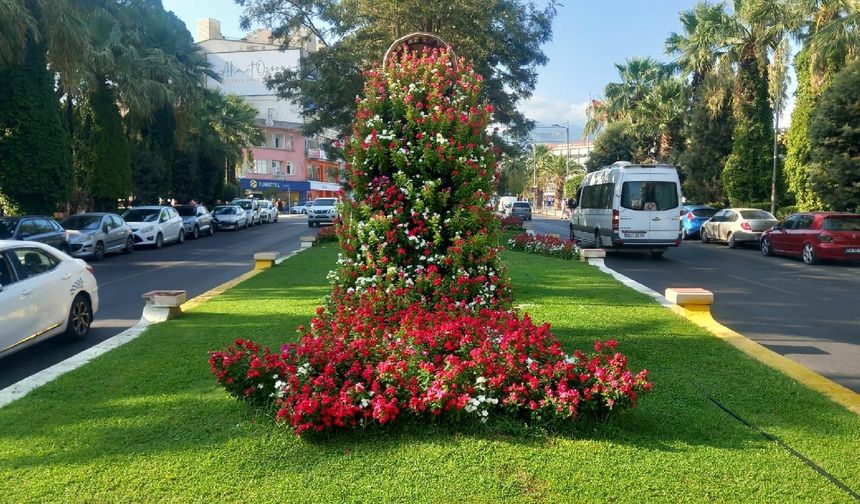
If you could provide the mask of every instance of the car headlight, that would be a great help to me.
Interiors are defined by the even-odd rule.
[[[154,227],[154,226],[149,225],[151,226],[147,226],[140,229],[139,230],[140,233],[149,233],[153,231]]]

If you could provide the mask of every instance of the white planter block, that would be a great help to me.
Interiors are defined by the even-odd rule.
[[[701,288],[667,288],[665,291],[665,297],[674,304],[682,306],[694,305],[703,306],[708,306],[713,305],[714,297],[712,292]]]
[[[181,306],[186,300],[187,294],[185,290],[162,290],[158,291],[150,291],[142,295],[146,302],[142,315],[144,319],[152,323],[157,323],[172,319],[181,315]]]

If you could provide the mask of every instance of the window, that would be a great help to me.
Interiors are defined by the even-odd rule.
[[[288,151],[294,151],[294,135],[287,135],[287,137],[285,145],[285,149]]]
[[[836,231],[860,231],[860,217],[845,215],[847,216],[832,216],[824,218],[823,227],[825,230]]]
[[[743,218],[749,220],[776,220],[770,213],[763,210],[744,210],[740,212]]]
[[[284,133],[272,133],[272,148],[279,149],[285,149]]]
[[[272,160],[271,163],[271,173],[274,174],[280,174],[281,172],[280,167],[281,169],[281,165],[280,161],[276,160]]]
[[[0,253],[0,286],[5,286],[14,283],[14,278],[11,267],[8,262],[5,258],[4,254]]]
[[[36,234],[47,234],[56,232],[51,222],[46,219],[36,219],[34,220],[36,228]]]
[[[812,215],[801,215],[797,220],[794,229],[804,230],[810,228],[813,222],[814,218]],[[745,214],[747,213],[743,212]]]
[[[293,162],[287,162],[286,165],[286,174],[291,176],[295,175],[295,166]]]
[[[582,200],[581,207],[595,209],[611,209],[614,190],[614,184],[611,183],[588,186],[584,187],[582,191]]]
[[[59,263],[57,259],[41,249],[27,248],[20,248],[11,250],[10,258],[21,280],[47,272],[54,269]]]
[[[718,213],[716,209],[701,208],[697,209],[693,209],[692,212],[695,217],[705,217],[709,218]]]
[[[268,173],[267,162],[266,160],[255,160],[254,162],[255,168],[254,166],[254,171],[257,173],[264,173],[262,174]]]
[[[124,224],[124,222],[121,217],[120,217],[116,215],[112,215],[114,216],[110,216],[112,223],[113,228],[121,228]]]
[[[661,211],[674,209],[678,207],[679,203],[676,183],[672,182],[633,181],[625,182],[622,187],[621,206],[625,208],[640,211]]]
[[[799,216],[797,215],[792,215],[788,217],[783,221],[782,228],[787,230],[792,229],[793,229],[796,223]]]

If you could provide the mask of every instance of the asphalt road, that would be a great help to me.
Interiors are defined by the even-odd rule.
[[[860,265],[835,263],[808,266],[798,259],[762,256],[756,248],[731,249],[721,244],[703,244],[697,240],[683,242],[680,247],[669,249],[662,260],[651,260],[648,253],[632,251],[607,252],[606,265],[662,294],[667,287],[702,287],[715,293],[712,314],[720,323],[852,390],[860,393],[860,310],[857,305],[860,294]],[[567,221],[535,216],[536,233],[558,233],[568,237]]]
[[[141,295],[145,292],[158,289],[185,289],[189,299],[242,274],[253,268],[253,253],[263,251],[277,251],[283,254],[299,248],[299,237],[309,232],[305,216],[282,216],[279,223],[261,225],[247,230],[218,232],[212,237],[202,237],[197,240],[187,240],[182,245],[167,245],[161,249],[136,249],[131,255],[111,255],[102,261],[91,263],[99,286],[100,306],[90,334],[80,342],[70,343],[62,338],[53,338],[18,352],[0,360],[0,389],[44,369],[111,337],[136,324],[140,319],[144,303]]]

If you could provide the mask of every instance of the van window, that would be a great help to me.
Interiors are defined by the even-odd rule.
[[[622,187],[621,206],[628,209],[637,210],[653,210],[658,211],[669,210],[677,208],[679,204],[678,199],[677,184],[673,182],[632,181],[630,182],[624,182]]]
[[[581,208],[600,209],[611,209],[614,190],[614,183],[585,186],[582,190]]]

